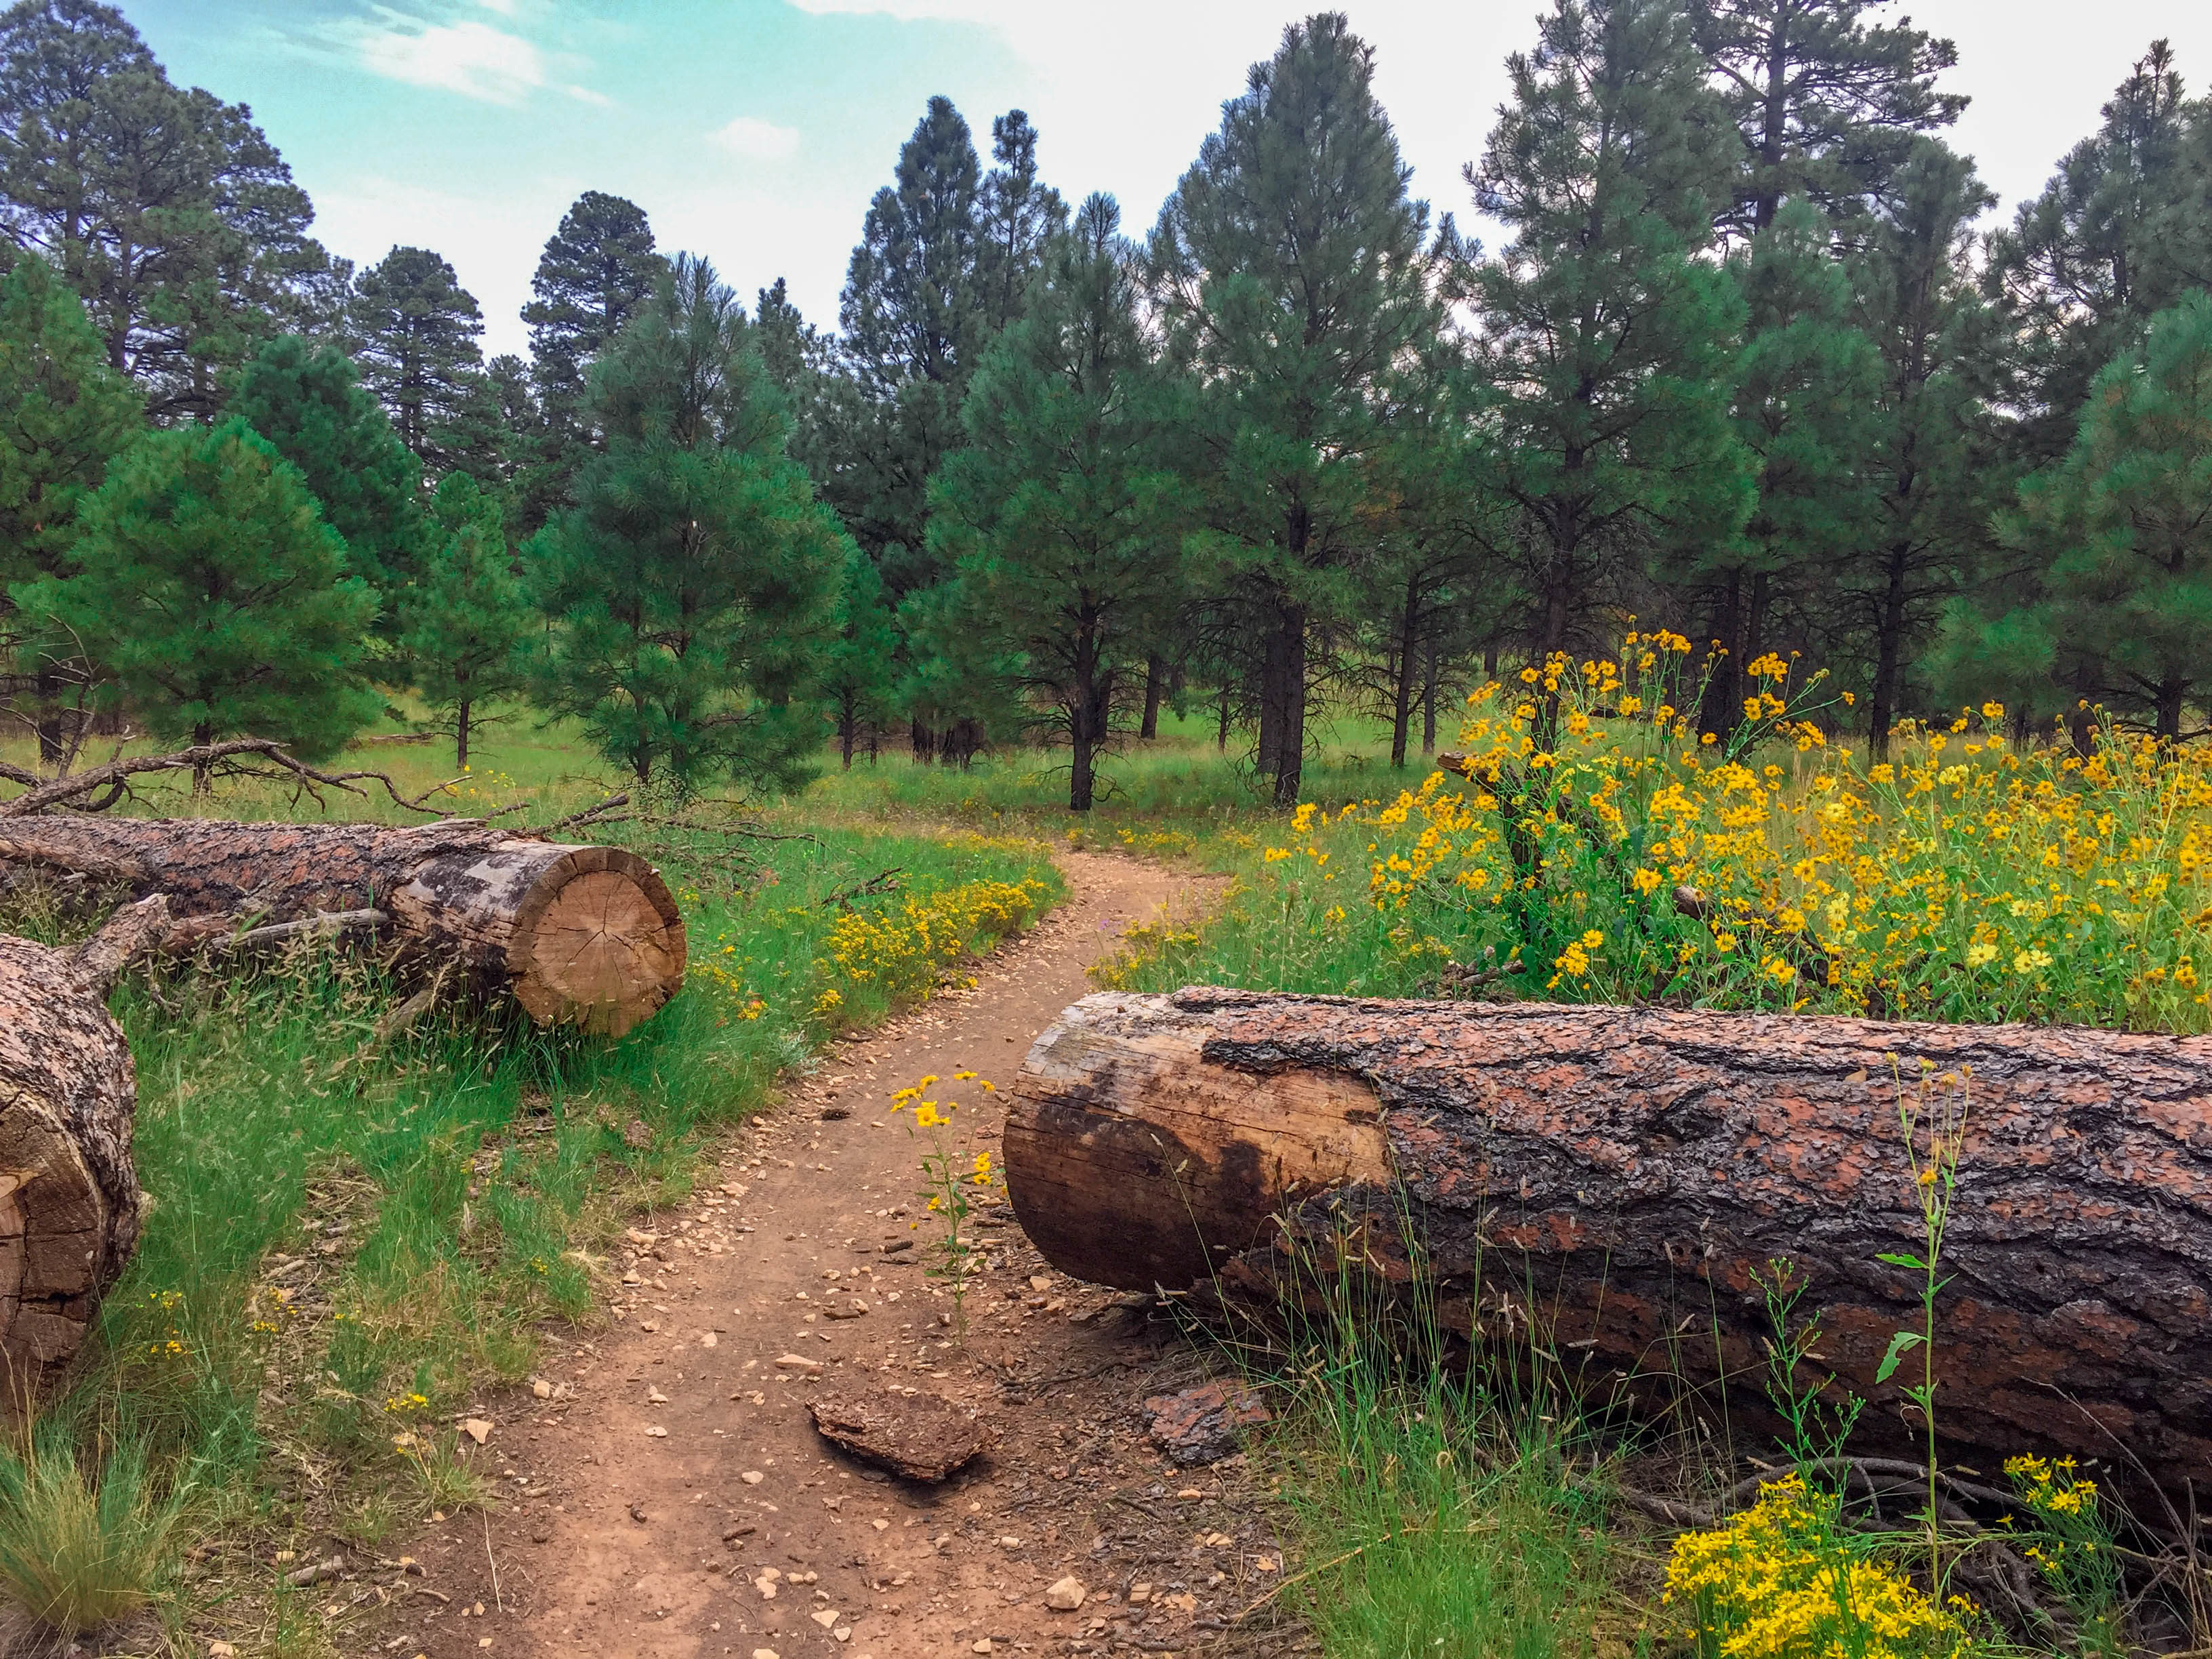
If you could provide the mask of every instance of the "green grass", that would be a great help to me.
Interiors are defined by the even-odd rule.
[[[1014,837],[809,823],[811,815],[781,805],[744,817],[708,805],[690,815],[782,838],[630,824],[592,833],[632,844],[660,864],[685,914],[693,965],[684,993],[628,1036],[612,1042],[538,1030],[512,1009],[449,1003],[404,1032],[379,1036],[403,993],[368,963],[311,945],[253,972],[125,982],[111,1000],[138,1064],[137,1170],[155,1206],[66,1389],[46,1406],[41,1433],[124,1495],[116,1455],[153,1491],[192,1488],[180,1529],[207,1557],[204,1577],[167,1612],[173,1630],[187,1629],[212,1599],[229,1598],[221,1633],[278,1650],[312,1640],[264,1564],[272,1547],[343,1535],[368,1546],[476,1490],[448,1425],[487,1383],[527,1376],[544,1332],[592,1320],[609,1243],[637,1212],[681,1201],[715,1133],[757,1109],[842,1025],[868,1023],[926,991],[947,964],[943,952],[876,970],[910,905],[965,927],[961,943],[979,951],[1058,897],[1061,885],[1042,846]],[[524,803],[520,822],[544,822],[602,798],[610,785],[553,735],[517,726],[452,793],[465,808]],[[136,810],[312,819],[325,809],[247,782],[197,803],[161,779]],[[420,747],[392,746],[349,755],[423,788],[446,776]],[[58,938],[92,923],[29,905],[3,921],[14,931]],[[328,815],[413,821],[390,805],[336,796]],[[895,869],[891,890],[834,902]]]

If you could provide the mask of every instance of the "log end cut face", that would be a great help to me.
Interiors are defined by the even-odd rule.
[[[541,1024],[576,1024],[592,1031],[618,1036],[656,1012],[681,987],[688,953],[684,921],[664,880],[647,861],[618,848],[580,847],[559,849],[564,855],[546,867],[518,911],[508,963],[517,998]]]
[[[576,1025],[596,1033],[620,1036],[655,1012],[681,986],[687,958],[684,924],[665,884],[650,863],[622,848],[514,841],[423,861],[391,896],[388,905],[404,927],[452,944],[465,958],[505,975],[522,1006],[540,1024]]]
[[[1068,1009],[1034,1046],[1015,1083],[1004,1142],[1010,1195],[1021,1225],[1051,1262],[1079,1278],[1125,1289],[1181,1288],[1201,1282],[1233,1255],[1270,1242],[1285,1210],[1334,1188],[1389,1182],[1389,1154],[1376,1091],[1353,1074],[1305,1070],[1257,1074],[1215,1065],[1200,1056],[1208,1022],[1176,1011],[1165,998],[1107,993],[1089,997]]]
[[[126,1041],[99,997],[79,982],[66,956],[19,939],[0,936],[0,1382],[35,1385],[43,1374],[76,1354],[101,1296],[127,1261],[138,1235],[142,1200],[130,1156],[136,1077]]]

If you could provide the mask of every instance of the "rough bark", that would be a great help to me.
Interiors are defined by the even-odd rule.
[[[1424,1260],[1447,1328],[1557,1357],[1588,1391],[1650,1409],[1664,1397],[1760,1431],[1772,1425],[1759,1384],[1770,1328],[1759,1278],[1786,1259],[1821,1315],[1820,1367],[1869,1401],[1861,1428],[1870,1444],[1905,1441],[1919,1426],[1900,1390],[1917,1368],[1875,1382],[1893,1333],[1915,1322],[1917,1276],[1877,1257],[1919,1249],[1920,1218],[1898,1127],[1899,1088],[1967,1089],[1969,1110],[1936,1345],[1940,1434],[1949,1452],[1977,1460],[2058,1449],[2122,1462],[2123,1449],[2163,1484],[2212,1477],[2212,1038],[1596,1007],[1392,1002],[1192,989],[1171,997],[1101,994],[1075,1005],[1037,1042],[1015,1085],[1005,1150],[1015,1211],[1048,1261],[1073,1274],[1129,1288],[1215,1286],[1234,1297],[1277,1294],[1296,1246],[1357,1237],[1356,1256],[1400,1284]]]
[[[404,828],[362,824],[264,824],[37,815],[0,820],[0,859],[46,866],[167,896],[181,924],[177,944],[211,938],[249,920],[275,924],[375,909],[402,938],[508,988],[535,1019],[618,1035],[653,1013],[680,986],[686,960],[684,923],[665,884],[646,860],[622,849],[524,840],[483,824],[443,823]]]
[[[159,896],[127,908],[73,953],[0,934],[0,1382],[16,1401],[35,1393],[46,1373],[76,1353],[101,1296],[120,1273],[137,1242],[143,1202],[130,1154],[135,1109],[135,1069],[124,1035],[104,1006],[106,992],[123,965],[159,936],[169,917]]]

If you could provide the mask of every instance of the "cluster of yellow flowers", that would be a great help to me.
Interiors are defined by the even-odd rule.
[[[2021,1535],[2021,1551],[2063,1590],[2092,1588],[2106,1580],[2117,1589],[2118,1565],[2099,1510],[2097,1482],[2078,1475],[2076,1461],[2069,1456],[2051,1460],[2028,1455],[2007,1458],[2003,1468],[2033,1522],[2033,1533]]]
[[[1971,1604],[1956,1596],[1942,1607],[1893,1568],[1849,1549],[1834,1523],[1833,1499],[1793,1474],[1762,1486],[1758,1504],[1718,1528],[1687,1533],[1675,1540],[1666,1570],[1665,1603],[1693,1607],[1698,1625],[1693,1636],[1700,1653],[1720,1659],[1934,1659],[1969,1650]]]
[[[936,988],[944,972],[959,961],[979,939],[1003,937],[1019,931],[1034,916],[1047,889],[1035,879],[1017,883],[983,881],[963,884],[921,898],[908,896],[897,911],[878,914],[855,909],[841,915],[830,928],[817,969],[827,980],[868,988],[893,1002],[920,1001]]]
[[[2000,704],[1965,712],[1945,729],[1907,727],[1894,734],[1892,761],[1869,766],[1827,738],[1790,688],[1790,665],[1770,653],[1748,667],[1761,688],[1727,741],[1692,736],[1680,636],[1629,635],[1621,659],[1527,669],[1515,691],[1493,685],[1475,692],[1455,767],[1357,819],[1370,837],[1370,897],[1379,908],[1488,910],[1498,927],[1542,946],[1551,990],[1566,995],[1690,995],[1753,1005],[1956,1019],[2039,1018],[2192,1031],[2212,1024],[2199,963],[2212,914],[2212,761],[2135,736],[2101,730],[2087,756],[2059,739],[2021,750],[2005,741]]]

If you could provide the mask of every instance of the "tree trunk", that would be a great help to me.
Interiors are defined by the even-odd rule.
[[[453,958],[493,983],[506,983],[536,1021],[618,1035],[650,1016],[681,987],[686,954],[684,923],[664,881],[647,862],[623,849],[529,841],[484,825],[263,824],[33,815],[0,820],[0,857],[124,884],[141,893],[164,892],[184,924],[179,942],[211,937],[250,917],[277,922],[364,908],[383,911],[402,939]]]
[[[1921,1218],[1899,1129],[1899,1094],[1934,1110],[1969,1102],[1939,1310],[1937,1429],[1948,1456],[2061,1451],[2113,1460],[2117,1442],[2165,1481],[2212,1479],[2212,1040],[2020,1026],[1967,1027],[1650,1009],[1363,1000],[1199,989],[1162,997],[1105,993],[1073,1005],[1037,1043],[1014,1085],[1004,1150],[1015,1212],[1048,1261],[1074,1275],[1131,1289],[1204,1287],[1265,1304],[1283,1292],[1298,1249],[1322,1253],[1350,1229],[1353,1257],[1402,1285],[1417,1255],[1433,1276],[1444,1325],[1477,1342],[1504,1338],[1559,1358],[1585,1391],[1651,1408],[1663,1398],[1771,1431],[1761,1379],[1770,1327],[1759,1279],[1785,1258],[1820,1315],[1820,1367],[1869,1401],[1859,1431],[1869,1444],[1907,1444],[1919,1427],[1901,1391],[1918,1365],[1875,1381],[1893,1334],[1917,1321],[1918,1279],[1877,1258],[1921,1249]]]
[[[1149,741],[1157,739],[1158,716],[1166,676],[1166,665],[1158,654],[1151,654],[1146,659],[1144,698],[1139,734],[1140,739]]]
[[[1391,763],[1394,769],[1402,769],[1407,764],[1411,715],[1415,696],[1417,649],[1416,637],[1419,615],[1419,592],[1417,576],[1408,575],[1397,628],[1393,680],[1393,719]]]
[[[1423,722],[1422,751],[1425,757],[1433,756],[1437,748],[1438,673],[1438,653],[1435,640],[1431,638],[1425,642],[1424,651]]]
[[[143,1202],[130,1154],[135,1110],[135,1071],[129,1047],[104,1002],[114,974],[167,923],[167,908],[157,899],[125,910],[82,947],[69,953],[0,934],[0,1382],[19,1402],[34,1392],[46,1373],[77,1352],[102,1295],[126,1264],[137,1239]]]
[[[1731,568],[1724,578],[1705,665],[1706,679],[1699,711],[1699,728],[1702,733],[1724,737],[1741,725],[1743,680],[1741,571]]]
[[[1225,755],[1231,731],[1231,688],[1224,682],[1219,690],[1217,741],[1218,751]]]
[[[1900,544],[1890,549],[1885,592],[1877,623],[1877,663],[1869,699],[1869,756],[1876,763],[1887,757],[1891,727],[1895,722],[1903,646],[1907,549]]]
[[[465,770],[469,767],[471,702],[464,699],[456,705],[456,765]]]
[[[1278,629],[1281,669],[1279,683],[1279,741],[1276,748],[1273,796],[1276,805],[1287,808],[1298,805],[1302,786],[1304,731],[1307,684],[1306,641],[1307,613],[1303,606],[1285,605],[1279,611]]]

